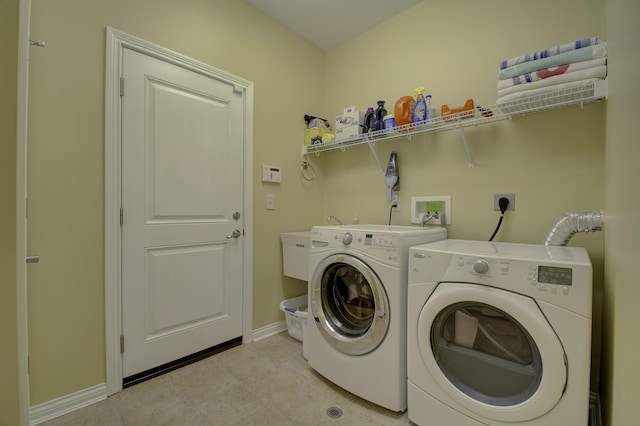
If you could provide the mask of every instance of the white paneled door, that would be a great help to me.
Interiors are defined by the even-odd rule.
[[[233,85],[129,49],[124,49],[122,105],[122,261],[123,377],[128,377],[241,336],[242,329],[243,161],[243,111],[242,92],[234,90]]]

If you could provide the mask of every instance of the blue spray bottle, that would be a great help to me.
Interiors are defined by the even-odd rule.
[[[427,106],[424,97],[423,93],[425,88],[421,86],[413,90],[416,92],[416,102],[412,119],[412,123],[421,123],[426,121],[427,117]]]

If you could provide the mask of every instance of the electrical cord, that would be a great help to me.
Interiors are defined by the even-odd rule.
[[[504,216],[506,210],[507,210],[509,203],[509,199],[505,197],[501,197],[498,201],[499,206],[501,213],[498,223],[493,233],[488,241],[493,241],[493,240],[501,226]]]
[[[391,218],[394,206],[395,207],[397,207],[397,203],[393,203],[390,208],[389,215],[388,227],[389,226],[391,226]]]

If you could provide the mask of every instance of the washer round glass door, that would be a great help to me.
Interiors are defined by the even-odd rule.
[[[336,254],[326,258],[316,267],[311,283],[311,310],[319,331],[327,342],[335,349],[348,355],[361,355],[371,352],[380,345],[387,333],[390,315],[388,298],[381,281],[373,270],[358,258],[344,254]]]
[[[472,412],[493,420],[513,422],[527,421],[545,414],[555,406],[562,396],[567,378],[566,356],[558,337],[534,300],[525,296],[485,286],[461,283],[440,283],[423,307],[418,320],[418,341],[423,361],[440,388],[458,403]]]

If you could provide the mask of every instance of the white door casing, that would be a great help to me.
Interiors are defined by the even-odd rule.
[[[109,28],[107,32],[106,187],[106,260],[107,392],[111,394],[120,390],[123,377],[201,350],[242,334],[244,342],[251,339],[251,203],[252,87],[250,83],[175,53]],[[228,136],[231,143],[216,153],[207,143],[207,135]],[[120,74],[125,74],[124,113],[120,109]],[[120,330],[125,334],[125,362],[120,357]],[[227,238],[235,229],[244,230],[243,238]],[[120,235],[120,198],[124,209],[124,224]],[[191,138],[182,137],[195,126],[202,128]],[[192,343],[171,343],[180,334]],[[207,337],[216,332],[222,340],[211,342]],[[234,259],[241,261],[232,277]],[[239,209],[240,219],[234,220],[230,216]],[[235,113],[241,122],[228,122]],[[135,366],[144,359],[147,367]],[[219,283],[215,289],[209,285],[213,281]],[[179,305],[188,306],[187,310],[175,308]],[[126,146],[120,146],[120,133]]]
[[[17,314],[17,358],[18,376],[19,422],[21,426],[30,424],[30,403],[28,357],[27,287],[27,269],[26,265],[27,249],[27,140],[28,106],[29,57],[30,49],[30,24],[31,0],[19,0],[18,44],[18,51],[16,127],[16,241],[16,288],[17,302],[16,306]]]

